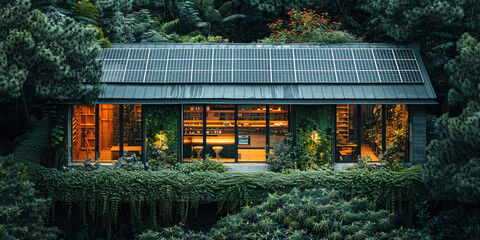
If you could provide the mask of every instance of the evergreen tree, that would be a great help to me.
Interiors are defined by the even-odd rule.
[[[45,99],[59,99],[66,97],[89,101],[96,99],[101,91],[100,78],[100,64],[95,60],[100,52],[100,48],[97,42],[97,32],[94,28],[80,24],[69,18],[59,25],[52,25],[41,11],[32,8],[29,0],[0,0],[0,50],[0,101],[7,102],[14,99],[22,98],[24,102],[34,102]]]
[[[458,56],[447,63],[445,68],[449,75],[449,84],[451,88],[448,94],[448,101],[451,108],[450,114],[444,114],[437,120],[437,129],[440,139],[432,140],[428,147],[428,159],[425,166],[424,179],[434,197],[439,200],[456,201],[463,203],[480,203],[480,197],[480,74],[480,43],[466,32],[457,43]]]
[[[45,227],[43,220],[49,209],[50,200],[35,198],[35,191],[31,182],[27,181],[26,176],[26,166],[22,163],[12,164],[10,157],[0,157],[0,239],[8,240],[13,239],[57,239],[58,230],[54,227]]]

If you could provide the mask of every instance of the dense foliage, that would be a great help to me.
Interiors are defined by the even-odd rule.
[[[57,239],[58,230],[54,227],[45,227],[44,220],[46,214],[50,209],[51,199],[36,198],[35,193],[34,184],[27,180],[27,172],[26,165],[22,163],[13,163],[10,157],[0,157],[0,196],[2,196],[0,199],[0,238],[5,240],[26,239]]]
[[[294,188],[304,189],[318,187],[337,189],[343,193],[345,197],[365,197],[371,201],[375,207],[385,208],[391,211],[398,211],[402,206],[397,204],[406,200],[410,217],[413,217],[413,206],[414,202],[425,198],[425,190],[421,179],[421,172],[419,166],[399,172],[393,172],[380,170],[373,172],[356,170],[340,172],[332,171],[297,171],[287,174],[283,174],[267,172],[261,173],[219,173],[211,171],[185,173],[173,170],[149,171],[128,171],[120,169],[110,170],[75,171],[60,171],[53,169],[48,169],[31,163],[28,169],[28,174],[35,183],[42,196],[48,196],[57,202],[64,203],[65,211],[69,214],[73,205],[79,206],[83,223],[88,223],[90,218],[101,222],[109,229],[114,229],[116,221],[121,214],[120,204],[128,204],[131,214],[131,220],[133,225],[149,226],[153,228],[159,224],[169,223],[174,217],[178,216],[181,222],[185,222],[189,209],[196,209],[200,202],[215,199],[220,203],[220,210],[231,212],[247,204],[257,203],[269,193],[285,193]],[[150,214],[142,214],[142,209],[147,210]],[[147,221],[141,220],[146,218],[151,220]]]
[[[180,115],[178,106],[150,106],[146,107],[145,112],[146,139],[147,151],[147,160],[150,168],[155,169],[159,169],[173,165],[178,162],[179,138],[178,140],[179,117]]]
[[[398,229],[394,231],[394,223],[392,214],[384,210],[376,211],[366,198],[354,198],[348,201],[343,198],[341,193],[316,188],[301,190],[295,189],[286,194],[271,194],[262,204],[255,206],[246,206],[237,214],[228,216],[217,222],[216,226],[206,233],[186,231],[178,227],[167,228],[157,233],[149,231],[139,236],[140,240],[153,239],[323,239],[428,239],[427,235],[423,235],[412,230]]]
[[[314,168],[331,163],[332,151],[332,128],[331,123],[332,119],[332,110],[330,106],[297,106],[297,139],[295,151],[295,156],[298,167],[302,169],[307,168]]]
[[[266,163],[269,165],[271,171],[280,172],[286,169],[290,169],[294,168],[295,164],[295,154],[293,150],[294,148],[292,135],[287,133],[286,137],[280,139],[275,145],[273,149],[267,155]]]
[[[479,206],[457,206],[451,209],[437,213],[432,213],[427,202],[426,202],[417,206],[419,211],[418,216],[418,225],[422,228],[421,231],[430,235],[432,239],[437,240],[450,240],[448,239],[464,240],[477,239],[480,235],[480,227],[477,222],[480,222],[480,210]]]
[[[99,81],[100,77],[100,63],[94,60],[100,52],[96,39],[97,31],[93,28],[78,24],[74,20],[67,18],[61,25],[52,25],[41,11],[32,8],[29,0],[15,0],[13,1],[0,1],[0,51],[0,56],[2,60],[0,64],[0,100],[7,101],[21,97],[28,100],[33,101],[40,99],[60,99],[66,97],[92,101],[96,99],[101,90]]]
[[[463,203],[480,203],[480,137],[480,90],[480,43],[468,34],[464,34],[457,44],[458,55],[445,66],[450,75],[449,83],[452,88],[449,92],[448,97],[449,102],[455,111],[442,115],[437,122],[439,139],[432,140],[428,147],[428,159],[425,168],[424,179],[435,199],[440,200],[451,200]]]
[[[183,163],[178,163],[173,166],[172,169],[179,171],[185,174],[201,172],[214,171],[212,172],[222,173],[227,171],[227,169],[223,164],[222,162],[216,160],[212,160],[208,154],[207,154],[205,159],[201,161],[194,160],[190,162],[182,164]]]

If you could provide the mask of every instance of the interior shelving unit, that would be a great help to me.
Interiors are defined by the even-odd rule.
[[[74,114],[72,120],[72,142],[74,146],[79,146],[74,154],[74,160],[83,161],[85,157],[93,159],[95,158],[95,114],[93,108],[78,106],[82,108],[81,109],[78,114]]]
[[[337,141],[340,142],[340,141],[349,142],[349,107],[348,103],[343,105],[337,105],[336,108],[336,119],[337,127],[336,125],[337,130],[336,131],[337,137]]]

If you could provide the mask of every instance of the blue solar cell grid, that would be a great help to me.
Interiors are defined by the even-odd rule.
[[[98,60],[103,62],[102,82],[164,83],[423,83],[423,78],[413,50],[405,48],[280,48],[198,48],[172,48],[168,49],[152,48],[127,48],[117,49],[103,49]]]

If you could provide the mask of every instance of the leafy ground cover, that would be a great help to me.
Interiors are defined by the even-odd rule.
[[[345,200],[340,192],[314,188],[302,190],[295,189],[286,194],[272,194],[260,205],[244,207],[241,212],[227,217],[217,222],[214,228],[205,233],[200,232],[186,231],[180,227],[165,228],[159,232],[149,231],[140,235],[138,239],[144,240],[157,239],[428,239],[428,235],[409,229],[395,229],[392,214],[385,210],[376,211],[370,201],[365,198],[354,198],[350,200]]]
[[[357,170],[339,172],[327,170],[321,171],[293,171],[287,174],[269,172],[259,173],[234,173],[230,172],[220,173],[212,171],[194,172],[186,173],[176,170],[147,171],[145,170],[129,171],[121,169],[84,171],[77,170],[71,171],[63,171],[43,167],[30,162],[28,170],[29,177],[35,184],[42,196],[47,196],[64,205],[67,215],[71,212],[72,206],[78,206],[82,220],[86,225],[91,218],[100,221],[109,229],[115,229],[115,224],[123,210],[120,206],[127,205],[131,214],[132,225],[149,225],[153,228],[166,224],[171,223],[172,219],[180,219],[180,223],[186,221],[189,210],[196,209],[202,201],[218,201],[219,207],[219,212],[232,213],[236,211],[246,204],[257,204],[270,193],[284,194],[295,188],[301,189],[318,188],[337,189],[345,198],[358,197],[365,198],[372,202],[372,206],[390,210],[391,212],[400,211],[401,207],[397,203],[406,201],[408,209],[413,209],[414,202],[425,199],[426,190],[421,179],[421,167],[415,167],[398,172],[382,170],[375,171]],[[142,222],[145,217],[145,211],[150,214],[148,222]],[[409,210],[408,214],[412,215],[414,211]]]

